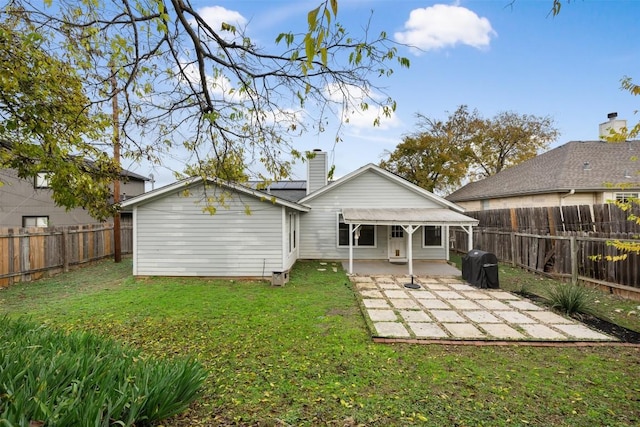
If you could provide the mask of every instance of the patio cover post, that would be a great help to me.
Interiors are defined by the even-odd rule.
[[[349,224],[349,274],[353,274],[353,224]]]
[[[468,244],[469,250],[470,252],[473,248],[473,226],[470,225],[469,227],[468,234]]]
[[[412,236],[415,231],[418,227],[410,225],[405,226],[403,225],[402,227],[408,235],[407,242],[407,254],[409,271],[409,275],[413,277],[413,266],[412,243]]]

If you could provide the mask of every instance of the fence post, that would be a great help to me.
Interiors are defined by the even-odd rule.
[[[571,281],[572,285],[577,285],[578,279],[578,264],[577,260],[578,256],[578,249],[576,236],[572,235],[570,238],[571,262]]]
[[[511,252],[511,263],[512,267],[516,267],[516,239],[515,232],[511,230],[510,234]]]
[[[12,285],[15,281],[14,276],[10,274],[15,273],[15,259],[14,242],[14,238],[13,236],[14,232],[14,228],[8,230],[8,271],[7,271],[10,275],[8,282],[8,285]]]
[[[62,237],[61,252],[63,264],[63,272],[69,272],[69,266],[70,250],[68,238],[69,234],[68,233],[68,227],[64,227],[62,233]]]

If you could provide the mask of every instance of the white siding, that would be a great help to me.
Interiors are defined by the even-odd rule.
[[[202,212],[202,188],[197,186],[189,197],[178,193],[136,207],[135,248],[135,274],[140,275],[248,277],[270,277],[272,271],[281,271],[283,264],[283,207],[249,196],[237,195],[226,200],[227,207],[219,207],[214,215]],[[245,213],[245,206],[249,207],[251,214]]]
[[[301,215],[300,252],[299,257],[306,259],[348,259],[348,247],[337,247],[337,212],[344,208],[442,208],[442,206],[405,187],[399,185],[374,171],[370,170],[307,202],[312,208],[310,212]],[[354,248],[354,259],[388,259],[387,245],[388,237],[388,226],[378,226],[376,232],[376,247],[364,247]],[[418,230],[414,233],[412,242],[414,259],[446,259],[445,249],[422,249],[422,231]]]

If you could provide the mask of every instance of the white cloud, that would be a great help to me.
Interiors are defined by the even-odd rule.
[[[460,44],[468,45],[477,48],[483,48],[489,45],[492,37],[497,35],[487,18],[482,18],[472,11],[463,7],[452,5],[438,4],[434,6],[412,10],[408,19],[404,25],[405,31],[394,33],[395,41],[414,47],[413,52],[418,54],[422,51],[435,50]]]
[[[199,15],[210,25],[213,30],[217,32],[221,30],[222,23],[225,23],[234,26],[239,30],[244,28],[247,24],[247,19],[238,12],[224,8],[220,6],[207,6],[198,10]]]

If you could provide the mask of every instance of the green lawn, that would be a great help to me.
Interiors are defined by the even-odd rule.
[[[119,265],[105,262],[53,278],[0,290],[0,314],[29,315],[35,320],[68,329],[90,330],[138,347],[150,355],[170,358],[179,355],[194,355],[210,372],[200,400],[178,419],[165,420],[164,426],[191,426],[250,425],[255,426],[320,425],[343,426],[394,426],[417,425],[440,426],[627,426],[640,424],[640,351],[639,347],[544,348],[523,346],[493,347],[373,344],[346,275],[314,262],[299,262],[291,274],[291,280],[285,287],[272,287],[264,282],[164,278],[132,279],[130,259]],[[500,266],[502,287],[521,286],[516,277],[539,278]],[[626,303],[612,300],[612,307],[634,307]],[[637,327],[638,319],[624,313]]]

